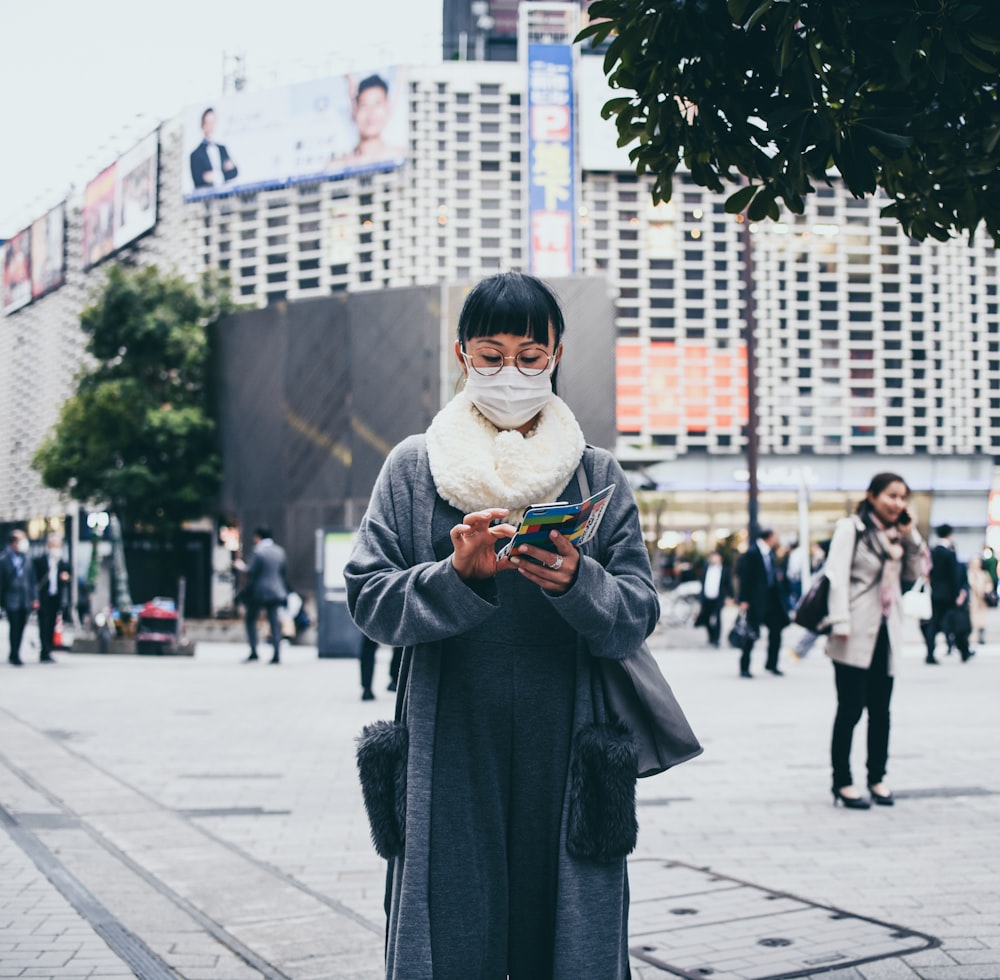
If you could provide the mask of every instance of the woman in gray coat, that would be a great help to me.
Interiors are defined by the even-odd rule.
[[[588,446],[571,411],[553,391],[564,326],[558,303],[547,287],[529,275],[504,274],[482,281],[469,295],[460,314],[456,357],[466,377],[465,388],[437,415],[424,435],[407,438],[386,459],[345,572],[351,613],[362,631],[383,644],[404,646],[394,725],[368,726],[359,744],[359,767],[376,850],[388,859],[386,964],[390,980],[577,980],[581,977],[628,978],[626,854],[635,844],[635,760],[605,745],[604,766],[582,773],[580,734],[593,734],[604,707],[594,658],[624,658],[636,651],[655,626],[660,609],[635,505],[627,480],[611,453]],[[527,545],[504,560],[495,555],[529,504],[555,500],[574,501],[616,483],[595,538],[579,551],[558,532],[551,532],[553,551]],[[613,811],[600,834],[580,833],[579,780],[600,779],[595,796]]]
[[[879,805],[892,805],[894,800],[884,781],[887,766],[891,694],[902,648],[904,620],[901,605],[901,579],[915,580],[925,568],[926,548],[906,508],[910,488],[899,475],[882,472],[872,479],[865,498],[852,516],[839,521],[832,537],[825,573],[829,581],[828,620],[832,630],[825,650],[833,662],[838,702],[832,737],[833,800],[851,809],[869,809],[870,802],[852,783],[850,760],[853,732],[864,710],[868,711],[867,782],[871,799]]]

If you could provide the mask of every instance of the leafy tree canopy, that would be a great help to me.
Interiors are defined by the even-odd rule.
[[[207,283],[204,296],[182,279],[162,277],[155,267],[132,271],[112,266],[105,287],[96,302],[81,313],[81,327],[88,337],[86,349],[96,363],[78,376],[75,393],[64,402],[55,429],[39,448],[32,462],[45,484],[82,502],[103,501],[127,523],[166,532],[210,509],[220,483],[221,465],[209,396],[212,325],[230,308],[220,284]]]
[[[756,220],[779,217],[779,201],[798,214],[817,181],[829,183],[835,169],[856,198],[883,190],[889,201],[883,213],[896,218],[909,236],[942,240],[965,231],[971,239],[980,223],[1000,246],[1000,9],[993,0],[642,0],[595,0],[588,9],[592,22],[577,36],[598,45],[609,40],[603,68],[612,87],[628,92],[605,103],[603,117],[615,117],[620,146],[627,146],[638,174],[654,174],[653,200],[669,200],[674,172],[682,161],[697,184],[721,192],[727,183],[747,183],[727,199],[727,210]]]

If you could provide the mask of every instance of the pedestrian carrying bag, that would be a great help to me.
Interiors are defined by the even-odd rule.
[[[905,615],[924,621],[932,619],[932,604],[928,580],[922,576],[916,580],[911,588],[902,594],[902,609]]]

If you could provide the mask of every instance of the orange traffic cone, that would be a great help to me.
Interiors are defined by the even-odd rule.
[[[62,619],[61,615],[57,615],[53,636],[53,646],[60,650],[63,646],[63,634]]]

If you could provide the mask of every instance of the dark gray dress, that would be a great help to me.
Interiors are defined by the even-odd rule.
[[[434,742],[448,765],[436,766],[432,777],[430,855],[431,942],[436,976],[462,978],[510,977],[544,980],[552,975],[560,826],[574,715],[576,634],[533,584],[511,571],[497,577],[498,610],[490,617],[443,644]],[[440,500],[434,515],[435,552],[444,557],[451,553],[450,530],[463,516]]]

